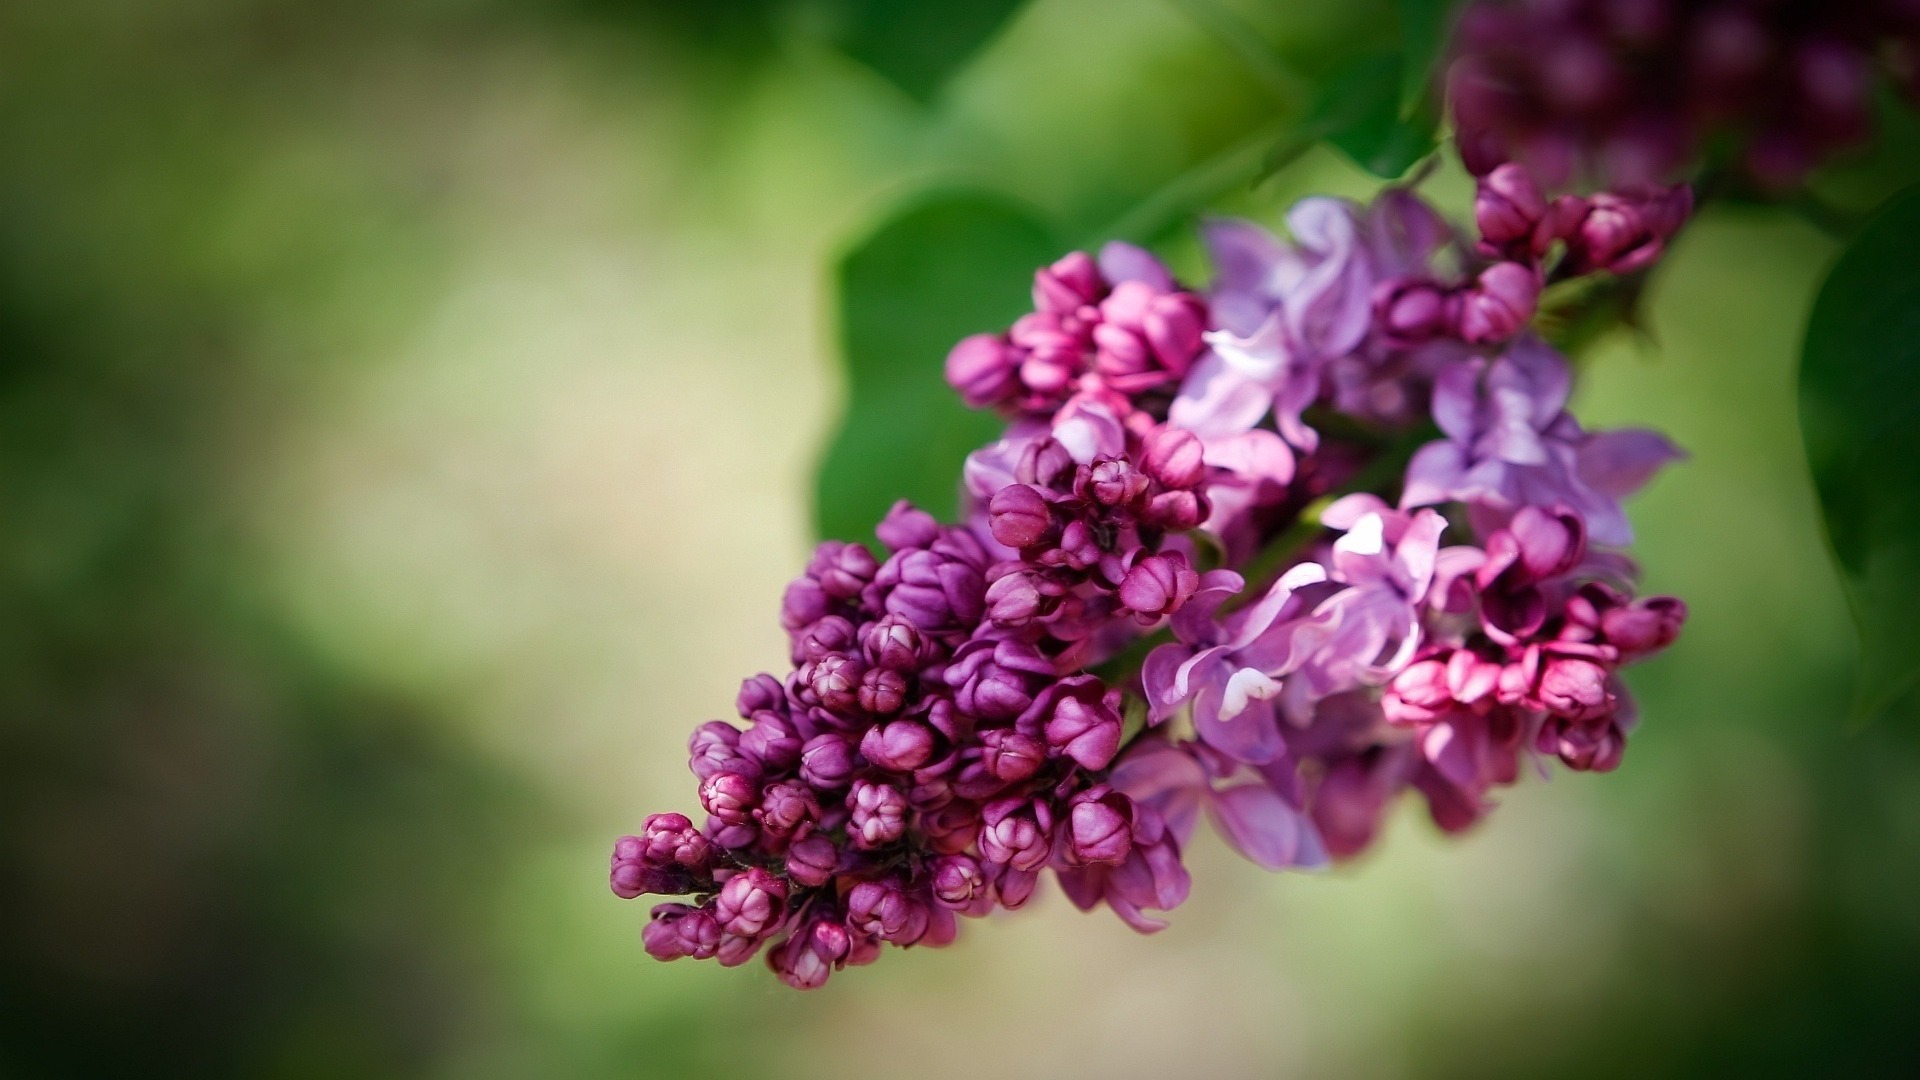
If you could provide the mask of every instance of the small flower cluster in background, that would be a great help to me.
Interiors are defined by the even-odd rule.
[[[1679,452],[1652,431],[1587,432],[1566,410],[1571,368],[1531,327],[1545,287],[1577,276],[1634,274],[1654,262],[1691,210],[1685,187],[1548,198],[1525,167],[1509,162],[1482,178],[1469,237],[1407,189],[1389,189],[1370,206],[1310,198],[1289,213],[1289,239],[1244,222],[1211,222],[1204,235],[1216,276],[1205,294],[1181,286],[1151,254],[1125,244],[1068,256],[1034,275],[1034,311],[1005,332],[966,338],[948,356],[947,379],[969,404],[1002,412],[1007,432],[966,461],[964,520],[948,525],[902,503],[875,530],[890,554],[828,541],[786,593],[781,616],[792,642],[791,673],[747,680],[736,703],[743,725],[706,723],[690,743],[705,823],[661,813],[614,848],[614,892],[684,897],[656,906],[644,940],[653,956],[741,963],[760,952],[785,983],[806,989],[893,946],[946,945],[966,918],[1023,905],[1048,873],[1078,907],[1106,906],[1145,932],[1190,889],[1181,855],[1203,815],[1235,850],[1268,869],[1314,867],[1364,851],[1398,795],[1415,792],[1444,830],[1471,826],[1529,761],[1603,772],[1619,765],[1636,716],[1617,671],[1674,641],[1686,612],[1672,597],[1637,598],[1621,502]]]
[[[1627,188],[1660,183],[1693,162],[1711,140],[1733,140],[1746,176],[1768,188],[1788,188],[1830,155],[1863,144],[1874,129],[1873,77],[1877,68],[1887,68],[1911,95],[1920,85],[1920,5],[1910,0],[1601,0],[1478,0],[1461,16],[1447,88],[1462,158],[1477,175],[1508,161],[1524,162],[1552,188],[1583,177]]]

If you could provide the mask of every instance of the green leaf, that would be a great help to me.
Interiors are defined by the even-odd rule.
[[[923,102],[931,100],[947,79],[984,45],[1021,5],[1021,0],[840,0],[841,49],[887,78],[909,95]]]
[[[1860,230],[1833,267],[1817,298],[1803,345],[1799,392],[1802,433],[1828,532],[1861,638],[1861,659],[1854,714],[1862,721],[1880,713],[1920,683],[1920,622],[1914,609],[1920,598],[1920,186],[1898,195]]]
[[[1032,272],[1063,253],[1054,232],[1027,210],[1000,196],[973,191],[926,195],[897,212],[841,259],[837,268],[840,331],[850,395],[847,411],[821,465],[816,488],[815,523],[820,536],[863,540],[895,501],[904,497],[948,520],[956,512],[962,463],[969,452],[997,438],[1004,423],[991,413],[968,410],[944,381],[944,358],[954,343],[970,334],[1002,330],[1029,308]]]
[[[1403,60],[1399,110],[1403,116],[1412,116],[1422,105],[1434,88],[1438,64],[1444,53],[1450,34],[1457,0],[1396,0]]]
[[[1357,165],[1382,179],[1396,180],[1435,149],[1437,121],[1431,109],[1423,106],[1404,118],[1400,109],[1403,62],[1398,53],[1368,55],[1328,83],[1301,126],[1300,135],[1305,138],[1322,138],[1344,153]]]

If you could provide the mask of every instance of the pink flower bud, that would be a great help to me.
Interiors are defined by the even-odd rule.
[[[759,793],[756,780],[738,773],[718,773],[704,780],[699,790],[700,803],[712,816],[729,825],[741,825],[749,822]]]
[[[847,801],[849,812],[849,838],[855,846],[867,849],[879,848],[898,839],[904,834],[908,804],[902,792],[893,786],[862,780],[854,780]]]
[[[845,736],[830,731],[816,736],[805,744],[800,759],[800,776],[808,784],[818,789],[829,790],[845,787],[851,779],[856,766],[854,749]]]
[[[934,899],[945,907],[958,911],[968,911],[976,905],[976,898],[987,892],[988,884],[980,864],[969,855],[958,854],[939,856],[931,862],[932,892]]]
[[[870,669],[863,674],[857,694],[857,700],[860,708],[875,715],[891,715],[903,708],[908,690],[907,678],[899,672],[885,669]]]
[[[1530,323],[1536,311],[1541,288],[1537,274],[1527,266],[1513,262],[1501,262],[1482,272],[1475,286],[1462,296],[1458,320],[1458,331],[1462,340],[1479,345],[1494,344],[1508,340]]]
[[[1198,588],[1198,578],[1183,556],[1175,551],[1144,557],[1128,571],[1119,588],[1119,599],[1142,623],[1150,623],[1175,611],[1189,599]]]
[[[656,959],[669,961],[681,958],[710,959],[716,954],[722,935],[721,927],[711,910],[676,903],[657,905],[651,913],[652,919],[642,932],[643,943],[648,953]]]
[[[1521,165],[1509,163],[1498,166],[1479,181],[1474,207],[1477,226],[1483,239],[1499,250],[1530,239],[1547,210],[1547,201],[1531,175]]]
[[[1002,336],[989,334],[979,334],[961,340],[949,353],[945,363],[946,380],[969,407],[980,408],[1001,403],[1016,396],[1020,392],[1019,358]]]
[[[1013,798],[993,801],[982,808],[980,833],[978,839],[982,856],[991,863],[1004,864],[1021,871],[1035,871],[1044,866],[1050,856],[1052,837],[1052,813],[1046,803],[1036,800]]]
[[[1103,784],[1083,792],[1073,798],[1067,815],[1068,859],[1078,865],[1098,864],[1117,865],[1125,861],[1132,848],[1134,809],[1131,799]]]
[[[891,772],[908,773],[920,768],[932,758],[937,745],[934,731],[919,720],[901,719],[867,729],[860,746],[861,755],[874,765]]]
[[[1033,302],[1037,311],[1066,315],[1075,313],[1082,307],[1097,303],[1106,290],[1095,260],[1085,253],[1076,251],[1068,254],[1050,266],[1036,272],[1033,290]]]
[[[1022,484],[1016,484],[1000,489],[989,502],[989,527],[996,541],[1012,548],[1026,548],[1041,544],[1057,534],[1057,526],[1048,501],[1036,488]]]
[[[817,989],[825,984],[834,970],[844,965],[851,950],[851,938],[845,926],[831,920],[821,919],[812,922],[769,951],[767,959],[770,968],[781,981],[794,989],[805,990]]]
[[[820,819],[821,809],[811,788],[801,783],[792,781],[781,781],[768,785],[760,794],[760,804],[753,812],[753,817],[769,835],[780,837],[789,836],[809,828]]]
[[[1185,429],[1164,425],[1154,429],[1145,439],[1142,450],[1142,467],[1152,479],[1168,488],[1183,489],[1194,487],[1205,477],[1204,445],[1198,437]]]
[[[830,881],[839,865],[839,853],[830,840],[817,834],[793,842],[788,848],[786,860],[786,871],[794,881],[804,886],[819,887]]]
[[[775,925],[783,913],[787,893],[785,884],[770,873],[756,867],[735,874],[723,885],[714,902],[714,916],[727,934],[748,938],[757,937]]]

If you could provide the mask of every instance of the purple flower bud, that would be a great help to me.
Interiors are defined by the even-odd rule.
[[[755,770],[758,766],[746,760],[739,750],[740,730],[722,721],[709,721],[696,728],[689,741],[690,767],[693,773],[703,781],[722,771],[744,772]]]
[[[1013,720],[1032,703],[1033,686],[1053,677],[1053,663],[1030,644],[1010,640],[996,641],[977,639],[961,647],[945,674],[946,681],[955,691],[955,705],[965,714],[991,723]]]
[[[860,752],[871,763],[890,772],[909,773],[926,764],[932,758],[938,742],[932,729],[917,720],[902,719],[869,728],[861,741]]]
[[[1117,865],[1125,861],[1132,848],[1134,809],[1131,798],[1103,784],[1078,794],[1070,803],[1067,818],[1067,858],[1076,865],[1102,864]]]
[[[800,577],[791,582],[783,596],[781,618],[782,625],[790,634],[799,635],[833,610],[833,601],[821,588],[818,582],[809,577]]]
[[[758,937],[776,924],[783,913],[787,893],[785,885],[779,878],[755,866],[736,874],[723,885],[714,902],[714,916],[727,934],[747,938]]]
[[[989,503],[989,528],[997,542],[1016,549],[1036,546],[1056,536],[1058,531],[1050,505],[1043,494],[1035,488],[1024,484],[1012,484],[995,493]]]
[[[806,659],[815,660],[831,655],[851,652],[855,646],[857,638],[853,622],[841,616],[831,615],[819,620],[811,626],[801,642],[800,648]]]
[[[784,688],[778,679],[769,674],[762,673],[743,681],[736,699],[736,708],[739,716],[745,720],[762,711],[783,712],[787,706]]]
[[[869,664],[875,667],[905,673],[916,672],[925,660],[926,640],[917,628],[905,618],[895,615],[888,615],[866,626],[862,638],[863,652]]]
[[[1105,291],[1105,284],[1093,259],[1085,253],[1076,251],[1068,254],[1050,266],[1036,271],[1033,289],[1033,302],[1037,311],[1066,315],[1075,313],[1082,307],[1097,303]]]
[[[856,696],[859,708],[876,715],[890,715],[897,712],[904,706],[908,689],[907,678],[899,672],[886,669],[869,669],[862,677]]]
[[[1016,396],[1021,391],[1018,377],[1019,357],[1001,335],[979,334],[965,338],[953,347],[946,358],[945,373],[947,381],[969,407],[980,408],[1001,403]]]
[[[794,989],[805,990],[817,989],[825,984],[833,971],[845,964],[851,949],[851,938],[844,926],[834,921],[822,919],[811,922],[768,952],[768,964],[781,981]]]
[[[805,743],[800,758],[800,776],[809,785],[822,790],[832,790],[846,786],[851,779],[857,765],[853,746],[844,735],[828,732],[816,736]]]
[[[739,750],[746,757],[760,764],[765,773],[782,773],[792,769],[799,759],[802,743],[789,721],[772,712],[755,713],[751,726],[739,736]]]
[[[1483,239],[1500,250],[1529,239],[1547,211],[1547,201],[1533,177],[1521,165],[1502,164],[1480,180],[1474,204],[1476,224]]]
[[[1164,425],[1154,429],[1145,439],[1142,450],[1142,468],[1154,480],[1170,489],[1187,489],[1197,485],[1205,478],[1204,446],[1199,438],[1185,429]]]
[[[990,863],[1003,864],[1022,871],[1035,871],[1044,866],[1050,856],[1052,841],[1052,811],[1044,801],[1017,798],[996,800],[983,806],[981,814],[981,829],[978,840],[982,856]]]
[[[848,711],[859,707],[858,692],[861,679],[865,672],[864,663],[854,656],[843,654],[829,654],[814,662],[808,682],[810,688],[825,708],[838,712]]]
[[[855,599],[873,578],[880,564],[864,545],[827,540],[819,545],[807,569],[807,575],[817,581],[824,593],[835,600],[848,601]]]
[[[1104,693],[1097,679],[1088,678],[1074,692],[1061,694],[1055,701],[1051,715],[1045,721],[1045,734],[1048,746],[1056,752],[1091,770],[1105,769],[1117,752],[1122,732],[1122,722],[1118,710],[1118,692]]]
[[[739,773],[725,772],[714,774],[702,782],[699,791],[700,803],[712,816],[729,825],[740,825],[749,822],[759,792],[757,782],[752,778]]]
[[[968,911],[976,906],[976,898],[986,893],[988,883],[980,865],[972,856],[957,854],[938,857],[931,862],[932,893],[937,902],[948,908],[959,911]]]
[[[781,781],[769,785],[760,793],[760,804],[752,815],[767,833],[774,836],[788,836],[804,830],[820,820],[821,809],[811,788],[804,784],[792,781]]]
[[[1141,515],[1142,521],[1173,532],[1181,532],[1196,528],[1205,521],[1210,511],[1210,505],[1206,498],[1195,490],[1169,490],[1154,495]]]
[[[1413,663],[1393,678],[1382,698],[1381,705],[1384,716],[1391,724],[1416,724],[1432,721],[1455,704],[1448,683],[1448,665],[1444,660],[1430,658]]]
[[[1010,865],[992,867],[992,883],[1000,904],[1010,910],[1018,909],[1030,899],[1038,883],[1039,870],[1020,870]]]
[[[1458,331],[1463,341],[1479,345],[1494,344],[1508,340],[1530,323],[1536,311],[1541,289],[1540,281],[1534,270],[1517,262],[1500,262],[1482,272],[1475,286],[1463,295],[1458,320]]]
[[[935,852],[948,855],[961,853],[974,844],[980,828],[979,807],[970,802],[957,801],[921,815],[920,826],[927,836],[929,845]]]
[[[894,504],[887,515],[875,529],[876,536],[895,553],[906,549],[930,547],[942,533],[938,521],[931,515],[915,507],[908,500],[900,500]]]
[[[945,633],[971,630],[984,610],[984,581],[981,571],[985,563],[984,553],[970,536],[956,529],[940,537],[932,548],[899,551],[882,568],[866,601],[892,614],[903,616],[927,633]]]
[[[1016,571],[1002,575],[989,585],[986,594],[986,617],[997,626],[1015,628],[1026,625],[1043,613],[1049,598],[1043,595],[1039,587],[1040,577],[1024,571]]]
[[[1074,471],[1076,463],[1064,445],[1051,436],[1034,440],[1023,450],[1014,470],[1015,479],[1018,483],[1052,489]]]
[[[1623,660],[1638,659],[1665,648],[1678,638],[1688,612],[1684,602],[1670,596],[1656,596],[1639,601],[1628,607],[1611,609],[1601,616],[1601,629],[1608,643],[1618,649]]]
[[[611,890],[619,897],[628,900],[647,893],[676,895],[692,891],[693,877],[686,868],[671,863],[660,864],[649,861],[646,856],[647,841],[644,837],[625,836],[616,841],[611,860],[609,883]]]
[[[710,959],[716,954],[722,934],[721,926],[708,908],[694,908],[684,904],[670,903],[656,906],[651,912],[651,920],[642,933],[643,943],[647,952],[656,959],[669,961],[681,958]]]
[[[1664,249],[1664,239],[1650,230],[1636,202],[1605,192],[1592,197],[1588,212],[1569,242],[1571,264],[1580,272],[1606,271],[1618,274],[1630,273],[1650,265],[1657,260]]]
[[[1166,552],[1143,558],[1128,571],[1119,588],[1119,600],[1141,623],[1150,623],[1175,611],[1197,591],[1199,578],[1179,552]]]
[[[1536,747],[1540,752],[1556,755],[1570,768],[1580,771],[1609,772],[1618,767],[1623,756],[1625,737],[1618,724],[1609,719],[1592,722],[1580,722],[1561,717],[1550,717],[1542,726],[1536,739]]]
[[[1340,859],[1357,855],[1371,844],[1376,834],[1388,796],[1395,789],[1385,767],[1387,760],[1376,750],[1363,755],[1347,757],[1330,764],[1313,797],[1312,816],[1330,855]]]
[[[1119,459],[1099,459],[1087,470],[1085,483],[1075,485],[1084,488],[1084,494],[1102,505],[1116,507],[1131,503],[1144,495],[1151,482],[1147,476],[1134,470],[1129,462]]]
[[[929,921],[926,906],[912,897],[893,880],[860,882],[847,895],[848,923],[854,928],[900,946],[911,946],[926,933]]]
[[[644,848],[641,856],[644,861],[655,866],[677,864],[692,870],[705,870],[710,856],[710,844],[686,816],[675,813],[651,814],[643,828],[642,837]]]
[[[1446,331],[1449,317],[1448,293],[1435,283],[1417,278],[1400,278],[1383,281],[1376,287],[1374,301],[1377,322],[1391,342],[1403,345],[1422,344]]]
[[[890,785],[855,779],[847,800],[850,815],[848,825],[850,839],[857,848],[876,849],[897,840],[904,834],[909,807],[903,792]]]
[[[832,842],[826,838],[816,834],[794,841],[788,848],[785,867],[789,877],[802,886],[819,887],[830,881],[839,866],[839,853]]]
[[[749,961],[759,950],[764,940],[759,936],[745,937],[723,932],[719,944],[715,952],[715,958],[722,967],[736,967]]]
[[[990,729],[980,733],[981,751],[981,762],[986,772],[1003,784],[1019,783],[1032,777],[1044,766],[1047,755],[1047,744],[1035,737],[1012,729]]]
[[[1545,510],[1534,506],[1524,506],[1517,512],[1504,531],[1515,541],[1520,562],[1532,579],[1538,581],[1567,572],[1578,564],[1585,552],[1585,525],[1578,514],[1566,509]]]

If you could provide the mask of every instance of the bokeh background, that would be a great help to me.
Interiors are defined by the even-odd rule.
[[[725,713],[740,677],[784,661],[776,598],[808,550],[810,478],[845,395],[834,343],[831,261],[893,204],[933,184],[984,185],[1040,208],[1070,236],[1095,237],[1163,193],[1218,188],[1218,204],[1269,220],[1310,190],[1364,195],[1378,183],[1323,149],[1255,185],[1239,181],[1252,137],[1300,112],[1300,88],[1391,20],[1390,4],[1044,0],[1026,5],[940,88],[903,87],[875,71],[919,39],[860,19],[913,5],[582,0],[73,0],[0,5],[0,1073],[10,1077],[801,1077],[1912,1075],[1920,1050],[1920,728],[1899,715],[1860,731],[1846,724],[1853,645],[1802,460],[1791,391],[1801,325],[1836,241],[1788,212],[1710,207],[1658,276],[1645,340],[1611,339],[1590,358],[1579,405],[1590,422],[1662,425],[1693,453],[1634,506],[1650,588],[1687,597],[1695,616],[1679,646],[1632,674],[1645,719],[1620,773],[1525,782],[1477,833],[1448,842],[1410,806],[1360,864],[1323,875],[1272,876],[1199,841],[1194,898],[1156,939],[1046,894],[1022,914],[971,925],[956,948],[898,954],[799,996],[755,969],[650,962],[638,943],[645,910],[606,891],[607,845],[652,810],[694,808],[683,743],[693,723]],[[1842,195],[1912,179],[1895,160],[1833,182]],[[1431,182],[1459,207],[1468,189],[1452,169]]]

